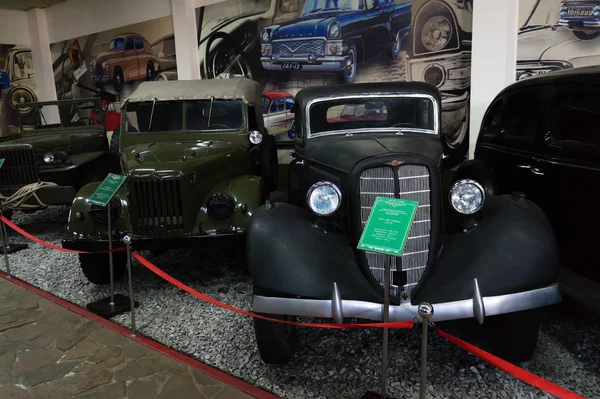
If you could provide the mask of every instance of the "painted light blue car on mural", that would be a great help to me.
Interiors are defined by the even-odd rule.
[[[261,62],[265,70],[280,71],[279,77],[283,80],[288,80],[292,71],[312,71],[336,73],[337,79],[340,83],[354,83],[358,64],[384,52],[392,59],[398,58],[404,36],[411,28],[411,1],[399,2],[392,0],[307,0],[299,17],[284,24],[271,26],[262,29],[260,34],[261,44]]]

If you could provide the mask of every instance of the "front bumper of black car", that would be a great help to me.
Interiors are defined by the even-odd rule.
[[[580,19],[576,19],[562,18],[558,20],[558,25],[567,27],[568,29],[577,30],[600,30],[600,18]]]

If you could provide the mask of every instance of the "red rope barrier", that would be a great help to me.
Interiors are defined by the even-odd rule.
[[[309,327],[333,329],[379,328],[383,327],[400,329],[411,329],[414,325],[413,321],[402,322],[380,323],[351,324],[325,323],[312,323],[285,321],[268,317],[241,309],[231,306],[199,292],[181,282],[163,271],[134,251],[133,255],[142,265],[157,275],[184,291],[204,301],[236,313],[251,317],[279,323]]]
[[[543,391],[562,399],[585,399],[584,397],[570,391],[521,368],[460,339],[448,333],[438,329],[437,333],[448,340],[461,348],[518,379]]]
[[[110,250],[106,250],[95,252],[91,252],[72,250],[60,247],[48,242],[42,240],[36,237],[25,231],[9,220],[3,216],[0,216],[0,220],[4,222],[8,226],[15,231],[25,237],[37,243],[52,249],[54,249],[62,252],[80,254],[99,254],[113,252],[118,252],[125,251],[125,247],[121,247]]]

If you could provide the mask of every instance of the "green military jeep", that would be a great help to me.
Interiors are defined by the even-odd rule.
[[[133,249],[165,250],[171,248],[196,247],[203,241],[228,244],[230,248],[242,248],[235,256],[243,258],[245,234],[251,215],[277,187],[277,155],[274,139],[264,133],[261,90],[258,83],[245,78],[190,81],[163,81],[145,82],[122,104],[119,140],[119,153],[122,170],[127,180],[109,204],[115,247],[122,245],[118,239],[126,234],[131,236]],[[108,249],[108,210],[88,203],[99,182],[84,187],[78,192],[70,213],[64,248],[93,252]],[[83,272],[91,283],[104,284],[109,283],[108,254],[83,254],[78,257]],[[126,264],[124,253],[117,251],[114,261],[115,279],[123,274]],[[233,247],[228,239],[238,241]]]
[[[109,146],[104,121],[104,115],[100,97],[83,99],[25,103],[17,104],[18,118],[18,130],[14,133],[0,138],[0,155],[5,161],[0,171],[0,197],[7,216],[16,210],[32,212],[50,205],[70,205],[75,197],[76,191],[91,182],[102,180],[106,174],[119,169],[118,157],[108,152]]]

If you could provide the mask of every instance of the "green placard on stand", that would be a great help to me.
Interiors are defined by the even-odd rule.
[[[90,203],[103,207],[105,207],[122,185],[126,179],[126,176],[111,173],[110,172],[104,180],[92,195],[89,200]]]
[[[418,206],[417,201],[383,197],[377,197],[374,203],[370,214],[358,244],[357,248],[364,251],[396,256],[401,256],[406,242],[408,238]]]
[[[0,169],[3,165],[5,160],[4,158],[0,158]]]

